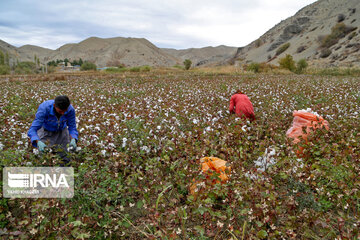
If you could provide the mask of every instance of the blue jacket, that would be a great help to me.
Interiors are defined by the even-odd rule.
[[[71,104],[65,113],[58,119],[56,116],[54,106],[54,100],[49,100],[42,103],[39,107],[35,116],[35,119],[32,124],[28,132],[28,136],[30,137],[32,143],[36,148],[36,140],[40,140],[39,136],[37,135],[37,131],[42,127],[48,131],[54,132],[63,130],[64,128],[68,126],[69,133],[72,138],[78,139],[78,132],[76,127],[75,110]]]

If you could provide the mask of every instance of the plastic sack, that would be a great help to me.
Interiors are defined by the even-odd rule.
[[[222,183],[226,182],[229,178],[229,177],[226,172],[230,172],[231,171],[231,167],[230,166],[226,166],[227,161],[221,159],[216,157],[205,157],[200,159],[201,168],[202,172],[206,174],[207,175],[206,177],[207,179],[211,179],[212,173],[213,170],[215,172],[219,174],[219,179],[217,180],[212,180],[212,184],[221,183]],[[196,197],[198,193],[197,185],[202,185],[202,181],[196,181],[193,178],[193,182],[190,187],[190,194]]]
[[[306,110],[298,110],[300,111],[295,110],[293,113],[294,118],[291,126],[286,133],[286,137],[293,139],[293,144],[298,144],[301,140],[301,138],[304,139],[305,143],[308,143],[308,137],[311,132],[316,129],[320,128],[324,128],[329,131],[329,123],[320,116],[315,112],[312,112],[310,108]],[[302,152],[302,148],[299,149],[301,150],[297,152],[297,156],[301,156]],[[305,131],[303,131],[304,126],[305,127]]]
[[[231,169],[231,167],[227,167],[226,164],[228,162],[219,158],[213,157],[205,157],[200,159],[202,170],[206,174],[209,170],[210,169],[220,174],[219,177],[222,183],[228,180],[229,178],[227,174],[226,175],[226,170],[230,171]]]

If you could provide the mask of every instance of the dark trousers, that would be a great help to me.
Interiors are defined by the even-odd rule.
[[[63,130],[55,132],[45,130],[44,128],[40,128],[37,132],[38,135],[41,141],[45,143],[50,148],[54,149],[55,153],[61,158],[65,165],[67,165],[70,161],[70,160],[68,156],[67,145],[69,144],[70,140],[69,132],[67,127],[66,126]]]

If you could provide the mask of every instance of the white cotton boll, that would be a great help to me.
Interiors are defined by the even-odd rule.
[[[21,139],[26,139],[27,138],[27,134],[26,133],[22,133],[21,137],[23,138]]]
[[[196,124],[199,122],[197,119],[193,119],[193,123]]]
[[[243,126],[242,126],[241,130],[242,128],[242,131],[246,132],[246,130],[247,126],[245,125]]]
[[[0,145],[0,151],[2,151],[4,146],[1,142]]]
[[[156,129],[161,130],[161,126],[160,125],[156,127],[158,128]]]
[[[275,149],[271,149],[271,153],[270,151],[269,156],[274,156],[276,152]]]
[[[127,138],[123,138],[122,141],[123,139],[122,147],[125,148],[126,146]]]
[[[101,154],[104,156],[106,156],[106,150],[101,150]]]
[[[34,154],[37,155],[39,154],[39,150],[36,148],[34,148],[33,151]]]

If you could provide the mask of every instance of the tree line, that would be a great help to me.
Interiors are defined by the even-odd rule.
[[[81,58],[71,61],[67,58],[63,59],[59,59],[50,61],[45,64],[41,64],[39,56],[34,55],[34,61],[19,61],[17,58],[16,61],[10,61],[12,60],[9,55],[8,52],[4,52],[0,50],[0,75],[5,75],[13,73],[18,74],[30,74],[45,73],[49,73],[54,72],[56,67],[60,65],[60,63],[64,63],[65,67],[69,63],[73,66],[80,66],[80,70],[84,71],[89,70],[96,70],[97,66],[93,63],[89,62],[85,60],[85,61]]]

